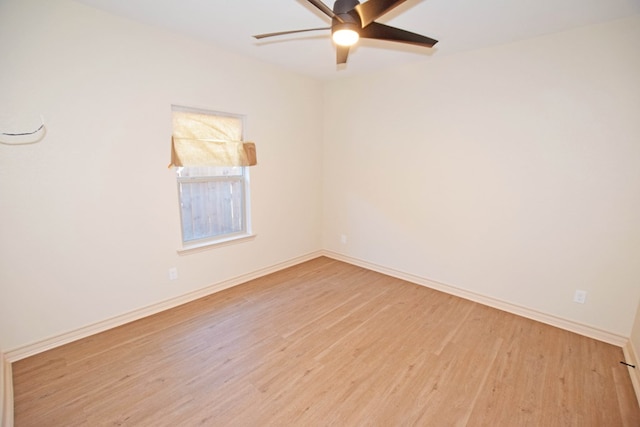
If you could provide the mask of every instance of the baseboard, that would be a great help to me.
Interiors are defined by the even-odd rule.
[[[638,364],[639,358],[635,348],[629,339],[623,347],[624,354],[626,363],[635,366],[635,368],[628,367],[629,373],[639,405],[640,405],[640,367]]]
[[[144,318],[212,294],[298,264],[322,256],[322,251],[316,251],[272,266],[254,271],[228,280],[210,285],[204,288],[139,309],[65,333],[42,340],[31,344],[7,351],[4,357],[11,363],[74,341]]]
[[[0,352],[0,425],[3,427],[13,427],[13,388],[11,364],[3,353]]]
[[[453,295],[501,310],[566,330],[620,347],[624,346],[629,341],[627,337],[552,315],[497,299],[489,297],[408,273],[400,271],[334,252],[324,250],[321,255],[358,266],[433,289]]]

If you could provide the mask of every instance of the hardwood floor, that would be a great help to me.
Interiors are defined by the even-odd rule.
[[[14,363],[15,426],[93,426],[112,425],[145,426],[516,426],[640,426],[640,411],[626,368],[619,363],[624,358],[620,348],[462,299],[326,258],[319,258],[211,296]]]

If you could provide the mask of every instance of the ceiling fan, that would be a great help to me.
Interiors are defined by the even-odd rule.
[[[361,3],[357,0],[336,0],[332,10],[320,0],[306,0],[332,19],[331,27],[325,27],[279,32],[256,35],[252,36],[257,39],[296,33],[323,30],[331,30],[332,37],[337,46],[337,64],[346,64],[350,47],[356,43],[359,38],[366,38],[404,43],[432,48],[438,41],[434,39],[397,28],[378,23],[374,21],[406,0],[371,0]]]

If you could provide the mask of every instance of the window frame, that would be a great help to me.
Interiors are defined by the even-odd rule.
[[[206,249],[211,247],[231,244],[253,239],[255,236],[252,231],[250,185],[250,172],[248,166],[235,166],[242,171],[241,175],[230,175],[180,176],[180,171],[188,166],[173,168],[176,176],[176,184],[180,222],[181,248],[177,250],[179,254],[187,253],[193,251]],[[187,183],[220,182],[239,182],[242,188],[241,213],[242,230],[229,233],[214,235],[198,239],[186,240],[184,235],[183,202],[181,191],[181,185]],[[221,117],[232,117],[240,120],[240,135],[244,138],[246,119],[245,115],[194,108],[172,105],[172,111],[189,112]]]

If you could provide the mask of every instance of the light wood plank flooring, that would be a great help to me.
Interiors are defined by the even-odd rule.
[[[328,258],[319,258],[162,313],[13,363],[16,426],[237,426],[640,426],[640,413],[620,348]]]

